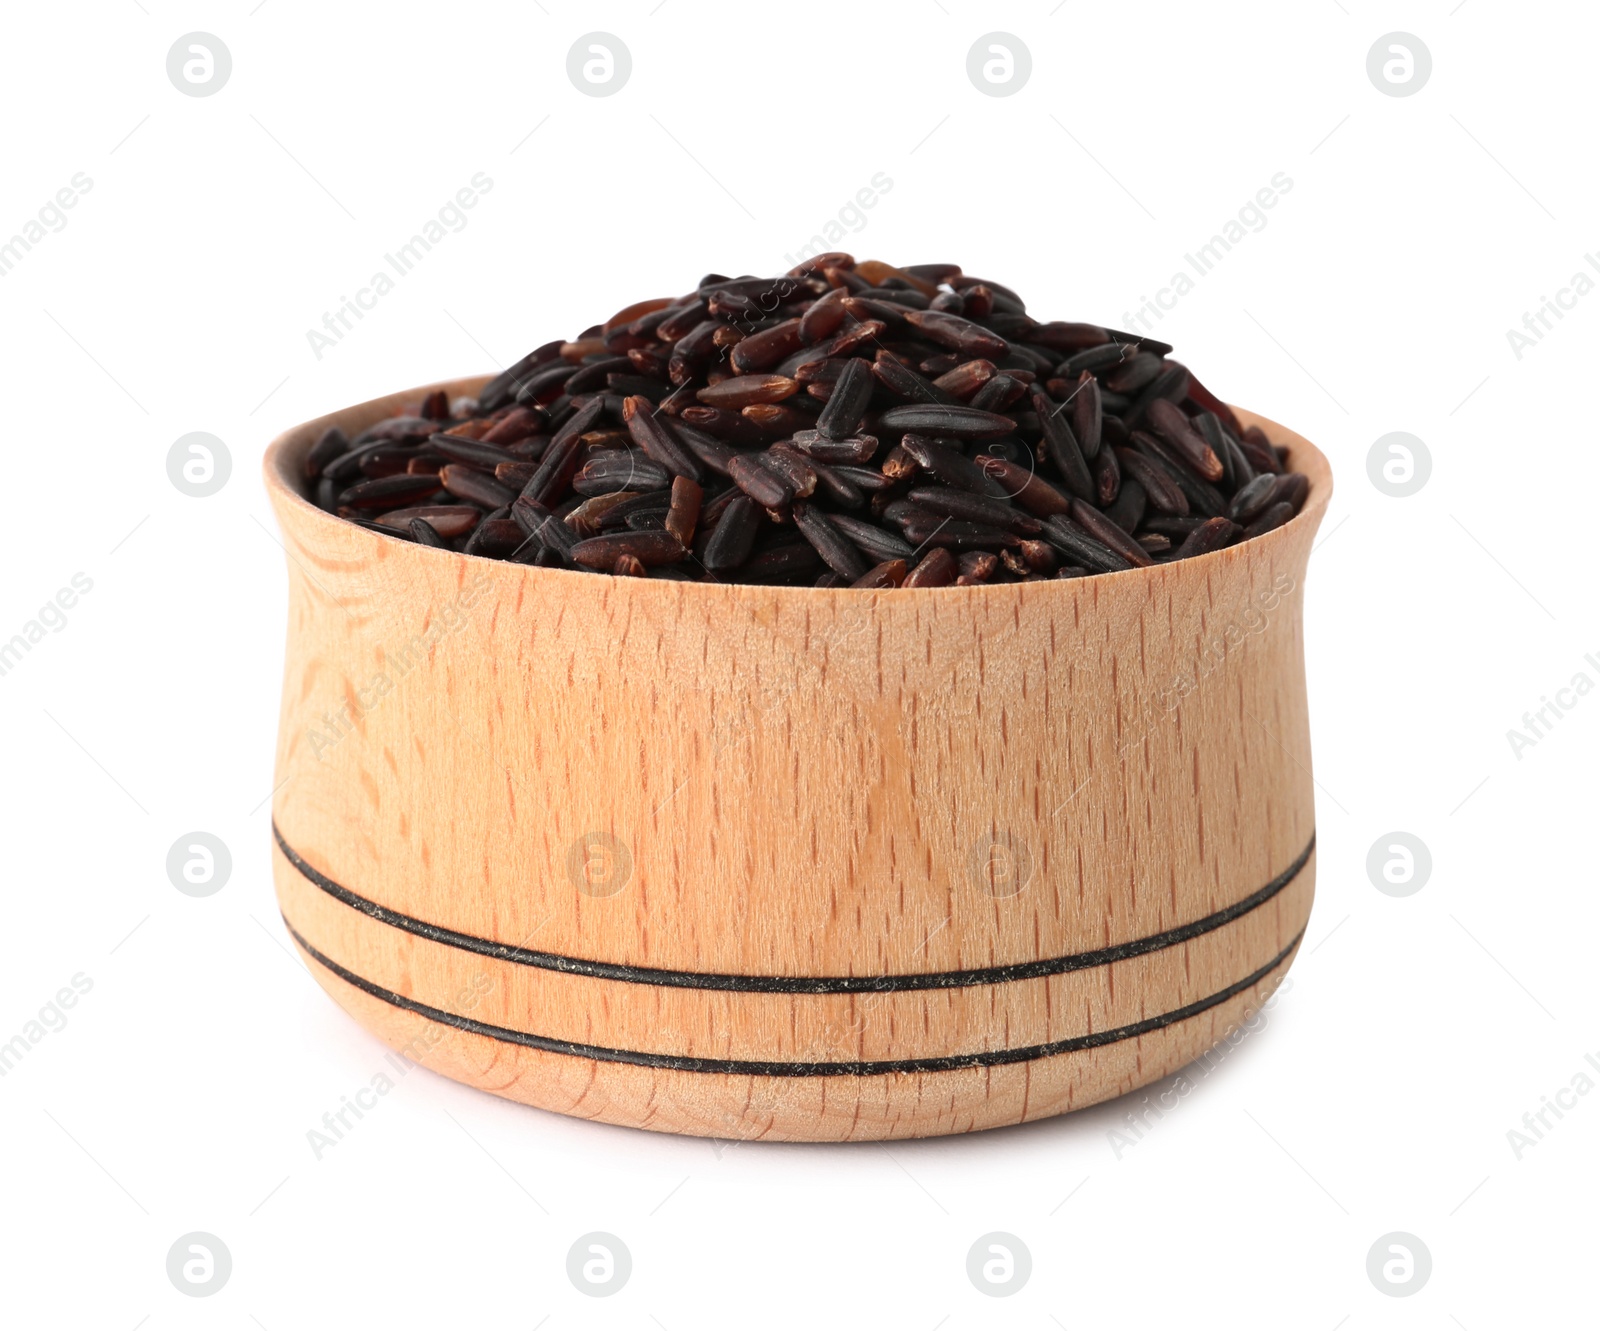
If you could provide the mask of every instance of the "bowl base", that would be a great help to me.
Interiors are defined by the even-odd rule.
[[[830,1142],[891,1140],[955,1134],[1023,1123],[1081,1109],[1163,1079],[1196,1059],[1260,1010],[1287,972],[1301,943],[1298,936],[1286,951],[1235,993],[1197,1014],[1143,1034],[1090,1048],[1002,1065],[880,1075],[759,1076],[664,1069],[555,1053],[450,1025],[361,988],[294,939],[313,976],[352,1018],[388,1045],[397,1076],[419,1066],[500,1097],[574,1117],[655,1131],[725,1140]]]

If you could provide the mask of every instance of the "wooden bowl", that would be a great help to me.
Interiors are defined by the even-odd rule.
[[[1304,569],[1332,487],[1326,459],[1303,438],[1248,413],[1312,480],[1305,510],[1287,525],[1243,545],[1169,565],[1068,581],[890,592],[678,583],[511,565],[389,539],[321,512],[302,496],[303,455],[330,423],[354,433],[428,392],[419,388],[309,421],[273,441],[264,468],[289,558],[289,628],[274,802],[275,874],[281,913],[315,977],[354,1018],[411,1061],[501,1096],[575,1116],[681,1134],[780,1140],[888,1139],[969,1131],[1060,1114],[1159,1080],[1196,1057],[1263,1002],[1291,964],[1311,908],[1316,857],[1301,618]],[[434,386],[473,393],[479,378]]]

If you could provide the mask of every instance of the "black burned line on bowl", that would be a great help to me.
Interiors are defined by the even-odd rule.
[[[275,842],[291,865],[315,886],[342,903],[392,927],[444,945],[507,962],[586,977],[679,988],[797,994],[841,994],[893,992],[965,987],[1030,980],[1111,964],[1175,946],[1215,930],[1265,905],[1293,882],[1307,864],[1315,848],[1315,833],[1292,863],[1268,883],[1236,903],[1194,921],[1135,940],[1090,951],[998,966],[939,972],[870,976],[769,976],[684,971],[601,962],[503,944],[435,925],[393,910],[357,894],[311,866],[288,843],[273,820]]]
[[[485,1023],[403,997],[347,970],[310,945],[284,916],[284,924],[300,948],[326,970],[356,988],[395,1007],[466,1032],[546,1052],[603,1062],[621,1063],[664,1070],[731,1075],[782,1077],[827,1077],[930,1073],[1009,1065],[1102,1047],[1156,1032],[1213,1009],[1260,983],[1291,956],[1303,937],[1303,929],[1271,961],[1223,990],[1168,1012],[1124,1026],[1033,1045],[964,1054],[876,1061],[805,1062],[709,1058],[618,1049],[534,1034]]]

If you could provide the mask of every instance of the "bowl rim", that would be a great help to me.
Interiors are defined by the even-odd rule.
[[[1026,587],[1102,585],[1102,579],[1170,574],[1173,569],[1193,565],[1196,571],[1251,547],[1259,549],[1288,540],[1308,524],[1314,529],[1324,517],[1333,492],[1332,469],[1325,454],[1311,441],[1270,418],[1230,403],[1230,409],[1261,425],[1276,442],[1289,448],[1292,469],[1307,475],[1311,487],[1299,512],[1285,524],[1259,537],[1184,560],[1066,579],[1050,577],[1035,583],[978,584],[962,587],[857,589],[849,586],[825,588],[768,583],[679,581],[663,579],[627,579],[682,589],[688,594],[712,594],[712,589],[767,593],[808,595],[913,593],[942,594],[959,593],[990,594]],[[287,428],[270,441],[262,456],[263,482],[273,503],[289,503],[336,532],[409,547],[407,552],[453,560],[465,559],[533,575],[548,575],[563,578],[590,578],[596,574],[572,569],[515,564],[499,559],[418,545],[398,537],[387,537],[320,509],[303,491],[299,465],[321,432],[347,418],[362,421],[361,429],[408,403],[417,401],[442,388],[450,397],[474,394],[496,376],[481,373],[404,389],[314,417]]]

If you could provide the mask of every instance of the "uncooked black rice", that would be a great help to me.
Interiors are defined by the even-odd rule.
[[[829,252],[778,278],[707,276],[685,296],[637,302],[571,340],[547,342],[489,381],[475,398],[449,399],[440,391],[352,439],[330,428],[305,456],[307,493],[321,508],[385,535],[471,556],[637,577],[874,588],[967,586],[1119,572],[1214,552],[1282,526],[1304,506],[1310,484],[1257,426],[1245,426],[1158,342],[1093,324],[1033,320],[1014,290],[943,264],[894,266]]]

